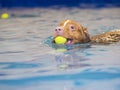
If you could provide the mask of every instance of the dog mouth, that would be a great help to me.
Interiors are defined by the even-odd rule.
[[[72,44],[74,43],[74,42],[72,38],[66,38],[67,40],[68,41],[64,44],[69,44],[67,45]]]
[[[64,44],[69,45],[74,44],[74,40],[71,38],[66,38],[66,43]],[[55,40],[53,40],[52,43],[55,43]]]

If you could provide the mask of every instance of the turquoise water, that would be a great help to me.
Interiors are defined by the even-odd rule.
[[[10,10],[4,9],[1,12],[8,11],[11,17],[8,19],[0,19],[0,90],[50,90],[48,89],[55,90],[120,90],[120,42],[109,45],[94,45],[84,44],[69,46],[58,46],[50,44],[52,38],[52,34],[54,29],[61,20],[66,19],[73,19],[79,22],[87,27],[90,34],[93,35],[108,31],[115,29],[120,29],[120,8],[112,8],[90,9],[86,9],[70,8],[72,9],[65,8],[57,10],[55,9],[40,9],[36,8],[34,9],[8,9]]]

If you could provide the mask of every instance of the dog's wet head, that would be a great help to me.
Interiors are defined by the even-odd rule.
[[[54,37],[61,36],[66,38],[67,40],[66,44],[71,44],[82,43],[86,43],[90,41],[90,37],[86,28],[76,22],[72,20],[65,20],[61,22],[60,23],[56,28],[54,32]]]

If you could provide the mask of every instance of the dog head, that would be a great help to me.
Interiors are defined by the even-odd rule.
[[[90,41],[90,37],[86,28],[76,22],[72,20],[65,20],[61,22],[60,23],[56,28],[54,32],[54,37],[61,36],[65,37],[67,40],[66,44],[71,44],[82,43],[86,43]]]

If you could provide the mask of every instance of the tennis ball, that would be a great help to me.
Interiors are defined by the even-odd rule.
[[[58,44],[65,44],[67,40],[67,39],[61,36],[57,36],[55,39],[55,43]]]
[[[6,19],[9,18],[9,14],[5,13],[4,12],[1,16],[2,19]]]

